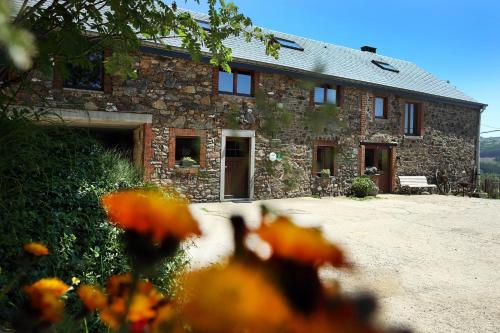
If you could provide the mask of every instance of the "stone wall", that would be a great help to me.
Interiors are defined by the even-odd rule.
[[[148,113],[153,115],[152,134],[151,180],[164,186],[174,187],[193,201],[219,201],[220,191],[221,130],[229,126],[228,116],[233,109],[238,110],[239,129],[256,130],[254,194],[256,199],[289,197],[298,196],[343,194],[361,168],[359,161],[360,141],[393,142],[398,144],[397,173],[401,175],[424,175],[431,177],[437,167],[446,170],[454,182],[464,178],[462,171],[470,172],[474,162],[475,135],[478,118],[478,111],[450,105],[425,102],[425,135],[421,138],[407,139],[402,134],[402,116],[404,112],[404,98],[394,95],[388,96],[390,105],[387,119],[373,119],[373,92],[351,87],[341,87],[341,116],[344,126],[335,133],[325,133],[319,136],[307,129],[303,121],[305,112],[310,106],[310,92],[299,79],[277,74],[259,73],[259,87],[270,100],[281,103],[283,108],[292,112],[294,116],[291,125],[284,128],[272,138],[262,132],[261,119],[255,103],[255,98],[226,95],[214,93],[214,70],[210,65],[177,58],[143,54],[136,64],[138,76],[136,80],[121,81],[113,79],[111,93],[51,88],[51,78],[41,79],[39,88],[44,91],[41,98],[31,95],[21,95],[23,101],[54,108],[84,109],[90,111],[129,112]],[[173,154],[169,141],[171,129],[193,129],[206,131],[205,164],[203,168],[177,168],[169,166],[169,154]],[[322,186],[312,173],[313,141],[318,140],[338,140],[337,173],[328,186]],[[281,162],[270,163],[266,157],[273,151],[283,153],[284,157]]]
[[[458,182],[467,182],[471,180],[475,171],[475,150],[479,113],[477,109],[466,107],[428,101],[421,101],[424,112],[424,119],[423,123],[424,135],[415,137],[403,135],[403,127],[402,120],[406,99],[396,95],[388,95],[389,107],[387,119],[375,119],[373,111],[373,94],[369,95],[367,126],[365,133],[365,140],[373,142],[392,142],[397,143],[396,175],[425,175],[429,182],[435,183],[436,170],[440,170],[448,175],[453,189],[458,189]]]

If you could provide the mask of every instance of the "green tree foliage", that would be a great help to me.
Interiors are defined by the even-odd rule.
[[[4,94],[9,96],[2,101],[3,108],[17,93],[18,89],[7,89],[10,83],[6,79],[7,73],[19,68],[16,53],[12,51],[18,44],[34,46],[27,31],[32,33],[38,51],[29,70],[19,75],[22,85],[29,85],[29,72],[35,69],[49,75],[56,64],[64,76],[66,63],[86,67],[92,66],[87,56],[93,53],[110,49],[111,55],[105,60],[105,68],[108,73],[122,77],[135,77],[134,65],[137,52],[143,43],[153,43],[169,47],[167,41],[176,37],[196,61],[200,59],[203,46],[209,50],[212,63],[230,72],[228,62],[232,60],[231,50],[222,43],[226,38],[233,36],[243,36],[248,41],[256,39],[265,44],[267,54],[277,57],[278,44],[273,42],[271,35],[264,34],[260,28],[253,27],[250,19],[239,12],[238,8],[231,2],[227,3],[223,0],[207,0],[209,20],[211,28],[210,32],[204,31],[189,12],[178,10],[175,1],[170,4],[160,0],[121,1],[103,0],[76,1],[62,0],[39,0],[25,1],[10,21],[6,15],[8,11],[5,0],[0,0],[0,46],[10,51],[0,53],[0,73],[1,88]],[[15,35],[20,38],[14,39],[8,37]]]
[[[12,14],[12,10],[6,0],[0,0],[0,47],[2,45],[6,55],[0,57],[1,60],[5,61],[4,57],[8,57],[12,61],[13,65],[20,69],[25,70],[29,69],[31,66],[31,59],[35,54],[33,35],[24,29],[11,24],[10,23],[10,19]]]
[[[39,277],[57,276],[69,283],[74,276],[86,283],[104,283],[110,275],[128,270],[128,263],[119,240],[122,233],[107,222],[100,204],[100,197],[105,193],[123,188],[143,186],[142,173],[116,152],[107,151],[84,131],[50,126],[44,127],[35,125],[24,117],[13,120],[0,116],[0,155],[7,158],[0,158],[0,286],[5,287],[12,278],[20,275],[8,297],[0,300],[0,319],[6,319],[13,305],[18,302],[23,290],[19,286],[32,282]],[[41,241],[47,245],[51,254],[29,269],[29,274],[23,274],[22,245],[32,241]],[[158,282],[168,290],[171,277],[185,262],[184,256],[179,256],[168,262],[162,268],[163,273]]]
[[[492,161],[481,161],[480,165],[482,174],[483,173],[488,173],[500,175],[500,162]]]

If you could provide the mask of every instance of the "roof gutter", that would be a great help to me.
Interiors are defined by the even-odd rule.
[[[475,175],[476,192],[480,192],[481,191],[480,178],[481,174],[480,163],[480,138],[481,118],[482,114],[486,109],[486,105],[479,110],[477,126],[476,142],[475,161],[475,166],[476,170]]]

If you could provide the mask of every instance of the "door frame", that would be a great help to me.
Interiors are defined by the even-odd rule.
[[[254,183],[255,161],[255,130],[240,130],[222,129],[221,138],[221,143],[220,184],[220,201],[233,201],[238,199],[224,199],[225,187],[225,161],[226,139],[228,137],[233,137],[250,138],[249,157],[248,194],[248,198],[242,198],[239,200],[253,200],[254,194]]]
[[[389,154],[388,159],[389,157],[389,193],[394,193],[397,186],[396,181],[396,177],[397,167],[396,160],[397,154],[396,156],[397,143],[391,143],[369,142],[364,141],[360,143],[360,152],[359,157],[360,171],[360,175],[364,175],[365,166],[365,152],[367,148],[383,148],[388,150]]]

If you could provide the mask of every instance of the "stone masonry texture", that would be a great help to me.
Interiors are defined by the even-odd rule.
[[[310,107],[310,89],[305,87],[303,80],[280,74],[258,73],[258,86],[265,96],[293,114],[292,123],[271,138],[262,131],[262,120],[254,98],[213,93],[216,72],[211,65],[178,58],[141,53],[136,62],[138,79],[120,80],[113,78],[107,83],[113,86],[103,92],[63,89],[53,85],[53,78],[42,78],[39,88],[45,92],[36,95],[20,94],[20,102],[47,107],[96,111],[148,113],[153,115],[153,123],[146,136],[151,137],[146,169],[151,181],[163,186],[174,188],[194,202],[218,201],[220,197],[221,143],[222,129],[229,128],[228,115],[237,109],[238,129],[254,130],[256,134],[254,192],[255,199],[261,199],[319,195],[343,195],[350,183],[364,168],[361,161],[364,157],[359,142],[397,143],[396,175],[426,175],[431,182],[437,168],[447,172],[455,189],[460,181],[470,180],[474,165],[475,142],[479,110],[470,107],[419,100],[425,110],[423,125],[425,131],[422,137],[404,137],[402,129],[402,120],[406,99],[396,94],[387,95],[388,106],[387,119],[375,119],[373,105],[376,92],[347,86],[341,86],[341,119],[345,125],[334,132],[318,135],[309,130],[304,122],[305,111]],[[171,131],[183,134],[182,129],[204,134],[201,166],[196,168],[183,168],[172,166],[173,157]],[[320,180],[313,174],[313,147],[316,140],[337,141],[336,174],[330,181]],[[269,162],[267,156],[273,151],[282,153],[284,157],[281,162]]]

